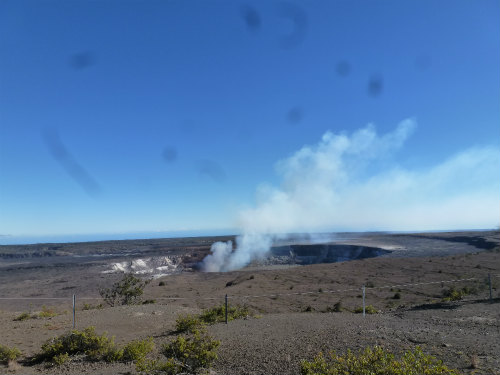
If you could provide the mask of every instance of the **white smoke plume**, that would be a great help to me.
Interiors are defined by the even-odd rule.
[[[318,144],[304,147],[288,158],[277,163],[277,171],[282,178],[282,183],[279,188],[263,185],[258,188],[256,206],[240,213],[240,223],[242,235],[237,238],[235,249],[231,242],[213,244],[210,254],[204,260],[202,266],[206,271],[226,271],[238,269],[267,254],[274,240],[292,232],[307,233],[338,230],[347,231],[385,230],[394,231],[403,231],[492,228],[498,225],[498,210],[500,202],[500,149],[491,147],[472,148],[459,153],[439,164],[423,170],[409,170],[397,166],[392,157],[416,128],[416,122],[410,118],[400,123],[394,131],[384,135],[378,135],[373,125],[369,125],[349,135],[326,132]]]

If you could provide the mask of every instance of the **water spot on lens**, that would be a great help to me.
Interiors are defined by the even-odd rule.
[[[162,157],[165,162],[168,163],[172,163],[176,161],[178,154],[177,156],[177,151],[175,148],[171,147],[165,147],[162,153]]]
[[[383,88],[383,80],[382,76],[377,75],[373,75],[369,80],[368,85],[368,94],[373,97],[377,97],[377,96],[381,95]]]
[[[283,48],[291,48],[295,47],[301,43],[305,38],[306,33],[308,24],[306,12],[299,5],[292,3],[287,2],[285,3],[280,3],[278,7],[278,16],[288,19],[292,22],[292,31],[286,35],[282,36],[280,40],[280,43]]]
[[[89,51],[84,51],[86,52],[82,52],[74,54],[70,57],[69,61],[69,65],[76,70],[81,70],[87,68],[91,66],[95,63],[95,58],[93,54]]]
[[[69,176],[90,196],[94,197],[99,193],[101,189],[98,183],[90,174],[75,158],[61,140],[56,129],[43,129],[42,136],[52,156],[62,167]]]
[[[351,66],[350,66],[349,62],[345,61],[341,61],[337,63],[336,67],[336,71],[339,76],[345,77],[349,75],[351,70]]]
[[[161,155],[162,156],[164,161],[168,163],[172,163],[177,160],[177,151],[175,148],[171,147],[165,147],[162,152]]]
[[[297,124],[301,122],[303,118],[303,112],[301,108],[296,106],[297,107],[293,107],[288,111],[287,116],[287,121],[292,124]]]
[[[206,176],[210,178],[214,181],[218,183],[224,182],[226,178],[226,174],[224,170],[217,162],[210,160],[205,159],[201,160],[197,163],[197,170],[201,176]]]
[[[260,28],[261,24],[261,18],[257,10],[254,8],[248,5],[243,5],[241,8],[241,14],[246,26],[249,31],[256,31]]]

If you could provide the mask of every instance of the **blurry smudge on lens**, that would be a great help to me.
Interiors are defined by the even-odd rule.
[[[61,140],[56,129],[44,129],[42,132],[42,136],[51,154],[54,158],[62,167],[66,172],[89,196],[94,197],[99,193],[101,189],[98,183],[89,173],[73,156]]]
[[[383,80],[382,76],[378,75],[374,75],[370,77],[368,84],[368,94],[373,97],[377,97],[377,96],[381,95],[383,88]]]
[[[336,71],[339,76],[345,77],[349,75],[351,70],[351,66],[350,66],[349,62],[345,61],[341,61],[337,63],[336,67]]]
[[[301,43],[304,39],[306,34],[307,26],[307,15],[305,11],[298,5],[290,2],[280,3],[278,7],[278,16],[288,19],[292,22],[292,30],[290,34],[280,37],[280,43],[283,48],[291,48],[295,47]]]
[[[303,112],[301,108],[296,106],[290,109],[287,114],[287,121],[292,124],[297,124],[302,121],[303,116]]]
[[[197,163],[197,168],[199,175],[206,176],[210,178],[214,181],[218,183],[223,183],[226,179],[226,174],[224,170],[217,162],[210,160],[205,159],[201,160]]]
[[[162,153],[162,157],[164,161],[168,163],[172,163],[176,161],[178,154],[177,156],[177,151],[175,148],[171,147],[165,147]]]
[[[248,5],[243,5],[241,8],[241,14],[246,26],[249,31],[256,31],[260,28],[261,24],[261,18],[257,10],[254,8]]]
[[[95,58],[93,54],[89,51],[84,51],[86,52],[82,52],[74,54],[70,57],[69,61],[69,65],[76,70],[81,70],[87,68],[91,66],[95,63]]]

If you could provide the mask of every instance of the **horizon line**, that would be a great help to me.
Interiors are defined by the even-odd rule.
[[[51,235],[0,235],[0,246],[21,245],[33,245],[100,242],[123,241],[151,240],[211,237],[228,237],[242,235],[241,231],[233,229],[221,229],[219,230],[191,230],[147,232],[112,233],[90,234],[73,234]],[[293,232],[269,234],[273,236],[279,235],[290,236],[319,235],[330,234],[367,234],[371,233],[384,234],[439,233],[495,231],[500,231],[499,227],[494,228],[466,229],[467,228],[458,229],[414,230],[398,230],[394,231],[386,230],[366,230],[362,231],[348,230],[308,232]],[[12,241],[2,241],[7,238]]]

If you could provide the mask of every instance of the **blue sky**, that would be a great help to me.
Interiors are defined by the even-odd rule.
[[[286,193],[289,181],[276,167],[291,160],[308,144],[315,153],[325,132],[350,137],[373,123],[375,138],[394,133],[401,122],[411,118],[416,128],[388,154],[374,156],[348,180],[357,185],[341,185],[344,190],[362,191],[370,182],[404,176],[416,185],[404,190],[414,198],[410,212],[421,218],[396,229],[404,204],[392,213],[395,203],[343,207],[329,206],[340,215],[327,217],[317,230],[415,230],[499,227],[500,167],[497,163],[500,146],[500,5],[499,1],[310,1],[306,2],[168,1],[2,1],[0,5],[0,243],[62,239],[103,239],[174,233],[219,233],[241,231],[250,215],[266,205],[273,211],[273,220],[289,214],[270,204],[273,199],[260,193],[267,186]],[[465,153],[471,171],[482,171],[470,182],[468,170],[455,173],[434,190],[423,193],[419,186],[444,169],[439,167]],[[439,221],[425,220],[430,195],[439,202],[453,194],[453,208]],[[357,222],[354,217],[342,223],[342,210],[349,209],[361,217],[374,210],[392,220]],[[457,206],[469,213],[476,200],[484,202],[481,211],[458,223],[455,219]],[[271,226],[265,230],[301,230],[294,223],[294,227]]]

